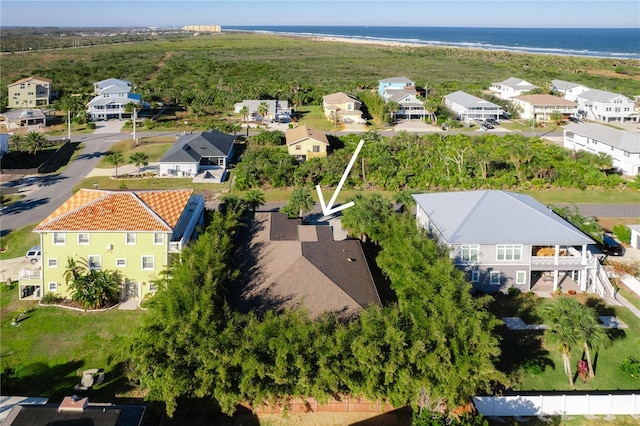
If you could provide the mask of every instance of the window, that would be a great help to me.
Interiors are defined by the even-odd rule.
[[[53,237],[53,244],[56,245],[65,245],[66,243],[66,234],[61,232],[54,232]]]
[[[97,255],[89,255],[88,258],[88,263],[89,269],[96,270],[102,269],[101,268],[101,256]]]
[[[149,287],[149,292],[156,292],[157,290],[157,284],[153,282],[150,282],[148,283]]]
[[[154,244],[158,245],[163,244],[164,244],[164,234],[162,233],[154,233]]]
[[[90,238],[88,233],[79,233],[78,236],[78,244],[81,245],[86,245],[90,244]]]
[[[47,261],[48,267],[51,268],[57,268],[58,266],[58,259],[56,258],[48,258]]]
[[[471,273],[471,282],[475,283],[479,282],[480,278],[479,270],[472,270]]]
[[[136,234],[131,232],[127,232],[126,235],[126,244],[133,245],[131,244],[136,244]]]
[[[320,152],[320,146],[316,145],[313,145],[313,152],[317,153]]]
[[[517,271],[516,274],[516,284],[525,284],[526,282],[526,271]]]
[[[461,245],[461,262],[477,262],[479,255],[479,245]]]
[[[301,145],[296,145],[296,150],[301,150]]]
[[[48,285],[48,290],[52,292],[58,291],[57,290],[58,286],[57,282],[49,282]]]
[[[122,258],[118,258],[117,260],[116,258],[116,267],[126,267],[127,261],[126,263],[126,259]]]
[[[522,245],[506,244],[501,245],[497,245],[497,260],[507,261],[516,260],[522,260]]]
[[[499,285],[500,283],[501,275],[500,271],[490,271],[490,284],[493,285]]]
[[[154,256],[142,256],[142,269],[145,270],[153,270],[154,268]]]

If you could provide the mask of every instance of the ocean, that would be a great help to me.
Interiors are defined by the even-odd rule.
[[[640,60],[640,28],[617,28],[613,29],[595,28],[485,28],[441,27],[397,27],[353,26],[225,26],[222,31],[246,31],[311,36],[325,36],[387,42],[409,43],[428,46],[445,46],[530,53],[628,59]]]

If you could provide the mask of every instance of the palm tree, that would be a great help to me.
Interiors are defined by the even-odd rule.
[[[20,134],[15,134],[11,136],[10,140],[12,143],[14,147],[14,151],[20,151],[25,140],[24,136]]]
[[[252,209],[252,213],[256,213],[255,212],[257,208],[265,203],[265,194],[258,189],[251,189],[246,192],[244,198],[244,202]]]
[[[580,315],[580,303],[567,297],[560,297],[554,301],[543,305],[540,311],[541,315],[548,327],[545,331],[545,338],[551,343],[559,343],[561,350],[565,373],[568,377],[570,386],[574,385],[570,358],[573,347],[582,343],[580,329],[577,323],[577,316]]]
[[[576,319],[579,326],[581,340],[587,361],[589,370],[589,377],[595,377],[591,355],[591,349],[596,349],[609,345],[611,341],[608,335],[598,321],[597,314],[593,308],[579,304],[580,309],[577,309],[577,317]]]
[[[438,99],[432,98],[426,98],[423,103],[426,114],[433,124],[436,124],[437,120],[436,112],[438,108],[439,104],[439,103]]]
[[[261,102],[257,109],[257,110],[261,117],[262,124],[264,124],[265,117],[266,117],[269,111],[269,107],[267,103],[265,102]]]
[[[246,125],[247,137],[249,136],[249,119],[248,121],[249,115],[249,110],[247,106],[245,104],[240,110],[240,114],[241,114],[244,120]]]
[[[115,169],[115,176],[117,179],[118,175],[118,165],[123,163],[124,161],[124,157],[120,151],[115,151],[106,156],[106,161],[111,164],[114,165]]]
[[[146,153],[142,152],[134,152],[129,158],[129,162],[132,164],[136,165],[138,168],[139,173],[137,174],[141,175],[141,166],[147,166],[148,164],[148,156]]]
[[[23,144],[24,146],[30,154],[35,155],[37,154],[37,152],[43,149],[47,142],[47,140],[43,135],[36,131],[31,131],[25,136]]]
[[[395,122],[395,118],[396,118],[395,114],[399,109],[399,105],[397,102],[393,101],[389,101],[386,105],[387,106],[387,110],[391,115],[391,120],[393,125]]]
[[[304,188],[297,188],[293,190],[289,202],[282,210],[291,217],[297,214],[297,217],[302,218],[305,213],[311,211],[312,207],[313,209],[314,202],[310,192]]]

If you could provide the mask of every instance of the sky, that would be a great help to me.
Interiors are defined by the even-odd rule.
[[[77,0],[16,0],[0,0],[0,26],[22,26],[141,27],[197,25],[242,26],[314,25],[467,27],[614,28],[640,28],[640,0],[591,1],[571,0],[514,0],[494,1],[472,0],[465,1],[409,0],[318,0],[253,1],[243,0],[227,1],[205,0],[195,1],[131,0],[125,1]],[[38,13],[25,12],[27,8]]]

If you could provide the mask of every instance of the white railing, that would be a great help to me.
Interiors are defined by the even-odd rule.
[[[602,294],[599,290],[600,297],[604,297],[604,292],[608,292],[611,296],[615,298],[616,292],[614,288],[606,274],[605,270],[602,266],[598,264],[597,267],[596,279],[596,283],[599,283],[602,287]],[[596,289],[598,288],[596,285]]]
[[[478,412],[484,416],[524,416],[559,415],[640,415],[640,393],[632,393],[628,394],[614,394],[529,395],[502,396],[498,397],[488,396],[475,396],[473,400]]]
[[[169,252],[172,253],[177,253],[181,252],[182,248],[182,241],[171,241],[173,242],[169,242]]]
[[[20,270],[19,275],[19,280],[39,280],[41,276],[41,274],[39,270],[29,270],[25,268],[24,268]]]
[[[546,266],[563,265],[561,266],[572,265],[579,266],[588,264],[581,257],[571,256],[558,256],[557,258],[554,256],[532,256],[531,261],[531,265]]]

